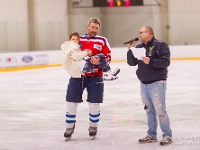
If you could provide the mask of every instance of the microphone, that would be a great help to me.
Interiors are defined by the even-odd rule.
[[[140,39],[137,37],[135,38],[130,40],[126,42],[123,43],[126,44],[127,44],[134,41],[138,41]]]

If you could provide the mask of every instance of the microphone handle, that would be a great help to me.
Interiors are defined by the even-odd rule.
[[[140,38],[136,38],[132,39],[126,42],[123,43],[126,44],[127,44],[134,41],[138,41],[139,39]]]
[[[133,39],[131,40],[130,40],[124,43],[125,44],[127,44],[134,41],[134,39]]]

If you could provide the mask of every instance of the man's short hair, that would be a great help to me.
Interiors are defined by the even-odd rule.
[[[88,22],[88,27],[90,24],[91,23],[99,24],[99,27],[101,27],[101,23],[99,19],[97,18],[90,18]]]
[[[147,31],[151,34],[154,35],[154,31],[153,31],[152,27],[148,26],[145,26]]]

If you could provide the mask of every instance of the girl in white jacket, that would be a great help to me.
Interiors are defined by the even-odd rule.
[[[87,56],[91,56],[92,54],[93,53],[89,50],[82,51],[80,50],[79,41],[80,37],[78,33],[76,32],[72,32],[69,37],[69,41],[66,42],[61,45],[62,53],[62,65],[63,65],[65,69],[69,74],[72,78],[81,78],[82,69],[81,66],[81,60],[82,60]]]

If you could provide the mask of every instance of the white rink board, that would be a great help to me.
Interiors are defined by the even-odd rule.
[[[53,50],[49,51],[42,51],[28,52],[8,53],[0,53],[0,68],[12,67],[29,66],[40,65],[57,64],[61,64],[61,54],[62,56],[61,50]],[[171,54],[171,58],[200,58],[200,45],[181,45],[179,46],[169,46],[170,48]],[[128,48],[126,47],[114,47],[116,48],[111,48],[111,59],[116,61],[119,60],[126,60],[126,55]],[[24,61],[25,58],[27,58],[27,61]],[[31,62],[30,59],[30,58],[32,58]]]

